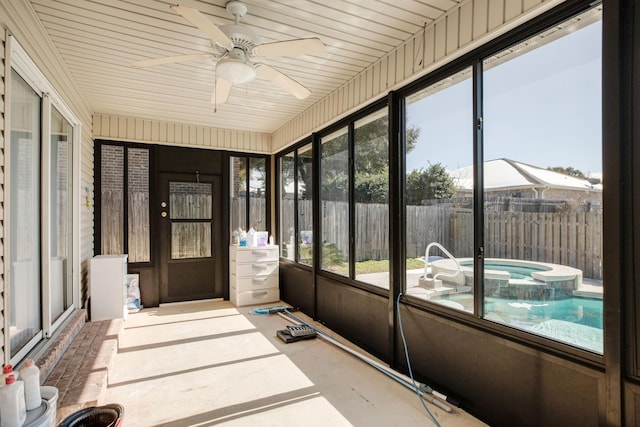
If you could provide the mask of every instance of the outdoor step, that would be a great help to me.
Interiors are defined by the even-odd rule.
[[[49,376],[84,325],[87,313],[85,309],[78,309],[73,312],[66,321],[63,327],[51,338],[47,340],[43,348],[38,354],[33,357],[34,361],[40,370],[41,382],[44,383]]]
[[[51,372],[43,384],[58,388],[57,419],[58,423],[69,415],[86,407],[104,405],[103,398],[107,388],[109,372],[112,370],[118,348],[119,336],[123,329],[124,320],[118,319],[86,322],[82,327]]]

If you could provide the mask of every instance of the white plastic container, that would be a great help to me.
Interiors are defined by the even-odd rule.
[[[9,375],[6,379],[5,386],[0,389],[0,427],[20,427],[25,423],[26,417],[26,409],[24,395],[24,385],[22,381],[17,381],[14,375]]]
[[[32,359],[27,359],[21,372],[21,377],[24,384],[24,390],[26,410],[32,410],[37,408],[41,405],[42,401],[40,386],[40,371]]]
[[[254,229],[252,228],[248,231],[247,236],[247,246],[250,247],[254,247],[258,246],[257,239],[257,235]]]
[[[257,231],[256,234],[257,238],[257,242],[256,246],[263,247],[261,246],[266,246],[268,242],[268,232],[266,231]]]

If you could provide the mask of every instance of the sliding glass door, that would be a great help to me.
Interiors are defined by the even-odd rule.
[[[78,128],[78,122],[13,38],[8,38],[14,60],[8,80],[10,87],[7,98],[8,136],[5,151],[5,197],[4,226],[5,281],[4,297],[7,301],[4,313],[6,341],[5,356],[7,363],[19,363],[43,338],[51,335],[72,311],[78,294],[77,262],[74,256],[77,236],[76,232],[79,196],[74,184],[77,161],[74,146]]]
[[[41,242],[40,223],[40,152],[42,111],[41,106],[41,97],[13,70],[11,78],[11,107],[12,114],[10,148],[10,167],[9,204],[11,225],[9,231],[9,276],[10,356],[14,357],[21,349],[32,346],[32,341],[40,338],[42,334],[42,316],[41,309],[42,299],[40,273],[40,246]]]

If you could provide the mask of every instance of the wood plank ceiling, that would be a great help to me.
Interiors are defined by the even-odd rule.
[[[299,100],[268,81],[260,78],[233,88],[227,103],[213,108],[211,97],[214,87],[216,61],[191,62],[138,69],[131,66],[134,61],[151,58],[198,53],[217,53],[209,38],[185,19],[170,9],[171,1],[159,0],[30,0],[36,13],[95,113],[99,113],[263,133],[271,133],[333,91],[461,2],[457,0],[247,0],[248,13],[239,22],[258,32],[263,43],[299,38],[318,37],[328,46],[325,54],[260,59],[309,88],[313,93],[305,100]],[[184,0],[181,5],[196,8],[217,25],[233,24],[233,19],[225,10],[226,0]]]

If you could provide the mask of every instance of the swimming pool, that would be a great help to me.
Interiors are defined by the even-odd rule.
[[[573,297],[573,292],[579,288],[582,283],[582,270],[563,265],[541,262],[515,259],[487,258],[484,265],[484,278],[483,282],[485,295],[492,297],[500,297],[510,299],[533,300],[549,300],[564,299]],[[472,289],[474,284],[473,258],[443,258],[431,261],[430,266],[429,277],[419,283],[425,286],[451,288],[457,291],[464,287]]]
[[[542,265],[532,264],[534,265],[512,264],[500,263],[498,259],[490,262],[488,261],[484,263],[484,268],[485,270],[503,271],[509,273],[511,279],[533,279],[533,273],[536,272],[548,271],[552,269],[549,267],[544,268]],[[473,268],[473,261],[464,261],[459,263],[461,266]]]

